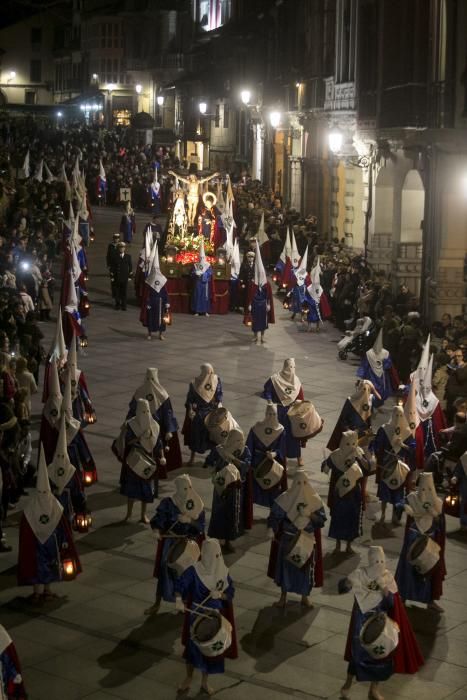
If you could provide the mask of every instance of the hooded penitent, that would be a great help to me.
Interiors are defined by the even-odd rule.
[[[198,276],[202,276],[210,267],[210,263],[206,259],[204,244],[204,239],[202,236],[199,251],[199,262],[194,265],[195,274]]]
[[[202,544],[200,560],[194,565],[197,575],[205,586],[209,591],[222,593],[228,586],[228,569],[224,562],[221,551],[221,548],[218,539],[206,538]]]
[[[305,284],[306,279],[307,275],[308,253],[308,244],[305,251],[305,252],[302,258],[299,266],[295,273],[295,276],[297,281],[297,285],[302,286]]]
[[[393,576],[386,566],[386,560],[383,548],[379,546],[370,546],[368,550],[368,566],[357,569],[348,577],[352,584],[353,591],[359,607],[362,612],[366,613],[379,605],[383,599],[385,589],[394,594],[398,591],[397,585]]]
[[[152,414],[154,414],[159,407],[168,397],[168,393],[164,387],[160,383],[158,376],[158,368],[147,368],[144,381],[136,390],[133,397],[136,400],[142,398],[148,401]]]
[[[423,472],[419,477],[416,491],[407,495],[407,506],[405,506],[406,512],[413,517],[420,532],[425,533],[432,527],[433,518],[441,514],[443,506],[443,501],[438,497],[434,483],[433,473]]]
[[[430,357],[429,361],[423,376],[423,380],[416,378],[416,406],[419,417],[423,421],[431,418],[439,403],[439,400],[432,390],[433,353]]]
[[[374,344],[372,348],[366,352],[367,359],[372,370],[376,376],[380,377],[384,374],[383,361],[388,358],[389,352],[383,348],[383,332],[382,328],[379,332]]]
[[[150,407],[147,399],[137,399],[135,416],[128,421],[127,424],[138,439],[143,448],[149,453],[153,451],[158,439],[160,430],[157,422],[152,417]]]
[[[392,448],[396,453],[399,452],[405,440],[413,434],[402,407],[397,405],[393,407],[391,419],[388,423],[383,424],[383,428],[391,445]]]
[[[53,427],[58,426],[62,404],[62,397],[59,380],[57,365],[56,361],[52,359],[49,363],[48,371],[47,375],[48,379],[48,397],[45,403],[43,411],[44,416],[50,425]]]
[[[224,442],[216,448],[221,457],[227,461],[234,459],[238,461],[241,457],[245,448],[245,438],[242,430],[238,427],[237,427],[230,430]]]
[[[350,402],[355,410],[365,422],[371,415],[372,394],[379,395],[374,386],[369,380],[358,380],[355,392],[350,397]]]
[[[61,308],[59,310],[56,325],[56,329],[54,339],[49,353],[50,357],[50,361],[56,360],[61,368],[63,366],[67,360],[67,352],[63,332]]]
[[[240,253],[238,239],[236,239],[233,245],[232,257],[231,258],[231,275],[232,279],[237,279],[240,271],[241,264],[240,257]]]
[[[298,250],[295,237],[293,230],[292,229],[291,236],[291,262],[294,269],[298,267],[299,265],[300,260],[300,256]]]
[[[77,347],[76,338],[73,333],[68,353],[67,362],[67,368],[70,374],[71,394],[72,400],[74,400],[78,393],[78,386],[79,378],[82,372],[78,369],[77,362]]]
[[[204,504],[201,498],[192,485],[191,479],[186,473],[175,478],[174,482],[175,492],[171,499],[183,515],[188,515],[191,519],[196,520],[204,509]]]
[[[167,282],[167,278],[161,273],[159,259],[158,248],[158,244],[156,240],[154,247],[154,251],[152,256],[151,265],[146,279],[146,283],[153,289],[157,292],[160,292]]]
[[[320,260],[318,256],[317,262],[312,269],[310,274],[311,284],[306,288],[311,297],[315,302],[318,305],[323,292],[320,280],[321,271]]]
[[[70,444],[80,429],[80,422],[73,417],[71,378],[70,370],[68,369],[64,371],[63,377],[64,385],[63,398],[61,406],[61,410],[66,419],[67,433],[67,442]]]
[[[52,462],[48,466],[48,472],[50,479],[56,487],[58,495],[61,495],[64,489],[76,471],[69,458],[67,448],[67,429],[65,415],[66,414],[62,413],[57,443]]]
[[[338,448],[331,452],[330,458],[337,469],[344,471],[353,464],[355,460],[363,456],[363,450],[358,445],[358,431],[348,430],[343,432],[340,441]]]
[[[200,374],[193,380],[193,386],[196,392],[202,399],[208,403],[212,400],[215,395],[218,383],[218,377],[215,373],[212,365],[208,363],[204,363],[200,368]]]
[[[280,495],[275,501],[287,514],[288,519],[294,524],[297,529],[303,529],[309,524],[311,515],[323,507],[323,503],[320,497],[311,484],[304,470],[298,469],[294,477],[292,484],[288,490]]]
[[[282,370],[272,375],[271,380],[279,400],[282,405],[287,406],[293,403],[297,398],[301,388],[301,383],[295,372],[295,362],[294,358],[289,358],[284,361]]]
[[[280,256],[280,260],[285,264],[288,258],[290,259],[291,255],[291,251],[290,232],[288,227],[287,230],[285,242],[285,243]]]
[[[418,414],[416,402],[416,382],[413,377],[411,383],[409,391],[406,402],[404,406],[404,414],[407,420],[410,429],[413,437],[420,422],[420,418]]]
[[[253,431],[259,440],[267,447],[272,443],[280,436],[284,429],[282,425],[279,422],[277,414],[277,406],[271,402],[268,402],[265,413],[265,417],[262,421],[258,421],[253,427]]]
[[[254,282],[256,286],[260,289],[267,284],[267,278],[263,262],[261,256],[258,240],[256,242],[255,268],[254,273]]]
[[[23,512],[35,536],[40,543],[44,544],[54,532],[61,519],[63,512],[63,508],[51,491],[44,453],[41,444],[39,455],[39,461],[37,473],[36,491],[29,499],[26,504]]]

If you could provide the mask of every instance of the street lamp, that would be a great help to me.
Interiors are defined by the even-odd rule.
[[[281,120],[281,113],[277,111],[274,111],[270,112],[269,117],[270,123],[272,128],[275,129],[279,127]]]
[[[56,115],[58,119],[62,117],[63,115],[64,114],[60,111],[59,110],[56,114]]]
[[[334,130],[329,132],[328,137],[328,142],[330,150],[335,154],[337,154],[341,151],[343,143],[343,134],[338,130]]]
[[[156,99],[158,106],[162,107],[164,104],[165,99],[163,95],[158,95]]]
[[[199,105],[199,111],[202,115],[206,114],[207,110],[207,103],[205,102],[200,102]]]
[[[8,74],[7,84],[15,78],[16,78],[16,71],[12,70],[11,69]]]
[[[138,95],[141,94],[142,90],[142,85],[138,83],[138,84],[135,85],[135,90]]]
[[[251,98],[251,94],[250,90],[246,89],[242,90],[240,94],[242,102],[246,107],[249,103]]]

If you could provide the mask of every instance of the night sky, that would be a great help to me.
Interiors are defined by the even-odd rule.
[[[41,10],[45,10],[64,5],[71,4],[72,0],[1,0],[0,5],[0,29],[32,15]]]

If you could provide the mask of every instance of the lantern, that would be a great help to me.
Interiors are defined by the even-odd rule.
[[[90,235],[89,238],[91,242],[94,242],[95,240],[95,235],[93,230],[91,229]]]
[[[89,527],[88,522],[87,516],[84,514],[76,514],[74,520],[74,529],[79,532],[84,533],[88,532]]]
[[[252,325],[252,319],[251,314],[247,314],[249,315],[246,318],[246,326],[251,327]]]
[[[288,299],[285,299],[283,303],[283,308],[286,310],[288,310],[290,307]]]
[[[79,343],[81,348],[87,348],[88,346],[88,341],[87,336],[83,335],[79,338]]]
[[[282,288],[285,289],[287,288],[287,283],[283,282],[282,284]]]
[[[89,425],[96,423],[97,419],[95,411],[93,409],[89,409],[85,411],[84,418],[85,422]]]
[[[168,263],[172,263],[176,260],[176,256],[178,251],[177,247],[173,245],[168,245],[166,248],[167,261]]]
[[[87,272],[85,273],[84,274],[84,281],[87,282],[89,281],[89,277]]]
[[[275,284],[278,280],[277,274],[274,273],[272,277],[272,280]]]
[[[451,489],[449,494],[446,495],[444,499],[444,513],[453,517],[459,517],[460,513],[459,494],[452,489]]]
[[[172,315],[169,309],[166,309],[163,316],[163,320],[164,324],[169,325],[173,324],[172,323]]]
[[[64,558],[62,561],[62,574],[64,580],[71,580],[75,579],[77,574],[76,571],[75,561],[71,558]]]
[[[226,260],[227,252],[225,248],[221,247],[217,249],[217,264],[221,266],[225,266],[226,264]]]
[[[84,468],[83,471],[83,477],[84,485],[86,486],[90,486],[96,482],[97,481],[97,477],[96,472],[94,468]]]

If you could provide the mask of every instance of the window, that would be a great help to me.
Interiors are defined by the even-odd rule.
[[[28,105],[32,105],[36,104],[36,91],[32,90],[25,90],[25,104]]]
[[[37,59],[30,60],[30,82],[41,82],[42,78],[41,60]]]
[[[30,37],[31,35],[31,44],[35,45],[39,45],[41,44],[42,36],[42,28],[40,27],[32,27]]]
[[[223,117],[223,125],[225,129],[229,129],[229,124],[230,112],[228,104],[224,104]]]
[[[217,104],[215,110],[215,127],[218,128],[219,128],[220,124],[220,106],[221,105]]]

